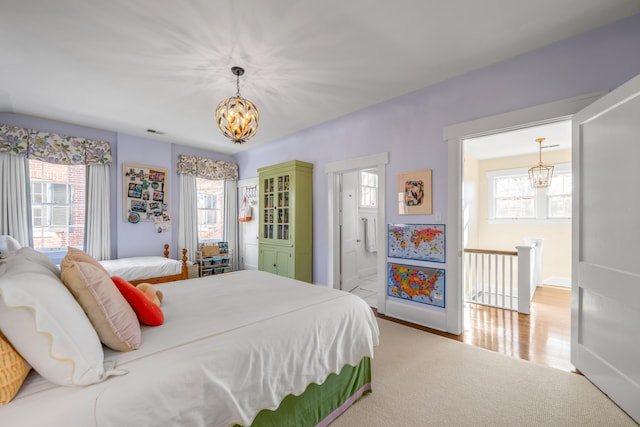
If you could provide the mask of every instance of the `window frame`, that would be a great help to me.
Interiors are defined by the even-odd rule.
[[[224,180],[209,180],[205,178],[196,177],[196,203],[197,216],[196,223],[198,244],[210,244],[217,243],[221,241],[227,241],[224,235],[225,217],[225,205],[224,198],[226,197]],[[199,212],[204,212],[216,219],[211,225],[213,227],[222,227],[222,237],[218,238],[217,237],[201,239],[200,234],[201,231],[200,226],[205,224],[200,223]],[[211,197],[214,193],[207,193],[200,190],[198,184],[202,181],[218,181],[222,183],[220,191],[221,199],[219,204],[218,199]],[[199,208],[197,205],[198,200],[201,194],[204,194],[207,207]],[[217,221],[217,214],[220,211],[220,222]],[[216,207],[208,207],[214,205]]]
[[[535,189],[534,196],[534,204],[535,218],[496,218],[496,209],[494,193],[494,182],[497,178],[526,176],[528,180],[528,168],[517,168],[513,169],[507,169],[490,171],[486,172],[488,212],[488,224],[566,224],[571,222],[571,217],[564,218],[560,217],[548,217],[549,200],[548,188],[541,188]],[[554,165],[554,177],[560,174],[571,173],[571,163],[562,163]]]
[[[358,177],[358,206],[363,209],[377,209],[378,199],[377,201],[378,185],[378,181],[379,177],[376,168],[368,168],[359,170]],[[367,205],[363,204],[363,194],[365,189],[368,189],[371,195],[375,198],[375,205]],[[376,183],[375,187],[365,184],[363,178],[364,173],[375,175],[376,179]]]
[[[37,159],[30,159],[28,180],[29,192],[29,225],[34,247],[55,261],[66,252],[67,246],[72,246],[83,250],[86,237],[86,199],[84,195],[87,183],[86,165],[70,165],[51,163]],[[53,238],[56,233],[66,233],[66,246],[42,246],[47,240]],[[68,168],[75,168],[83,167],[82,182],[74,182],[72,177],[76,176]],[[66,224],[55,224],[55,220],[61,209],[65,209]],[[51,169],[63,167],[67,168],[65,172],[66,180],[60,181],[60,170],[51,170],[46,174],[47,167]],[[78,245],[76,240],[73,236],[81,229],[82,242]],[[76,217],[78,209],[82,211],[82,221],[78,221]],[[58,199],[64,189],[64,202]],[[34,169],[36,163],[38,170]],[[81,204],[77,199],[83,200]],[[36,224],[38,218],[40,223]]]

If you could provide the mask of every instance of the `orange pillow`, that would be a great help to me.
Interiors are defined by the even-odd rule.
[[[29,372],[31,367],[13,347],[8,341],[6,337],[0,331],[0,405],[4,405],[11,401],[18,392]]]
[[[118,289],[133,309],[137,316],[140,323],[150,326],[158,326],[164,324],[164,315],[160,307],[147,297],[144,292],[134,286],[123,278],[116,276],[112,276],[111,278]]]

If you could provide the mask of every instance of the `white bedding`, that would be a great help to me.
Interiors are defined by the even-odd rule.
[[[99,261],[111,276],[119,276],[128,281],[135,280],[141,280],[151,278],[179,274],[181,273],[182,265],[181,261],[176,260],[159,256],[146,256],[142,257],[134,257]]]
[[[262,408],[275,409],[286,395],[303,393],[309,383],[322,383],[330,373],[338,373],[345,364],[355,365],[365,356],[373,356],[373,347],[378,344],[378,326],[371,310],[363,300],[351,294],[305,283],[258,271],[241,271],[226,274],[163,284],[165,324],[160,327],[144,327],[141,348],[130,353],[105,352],[105,360],[129,371],[127,375],[109,378],[106,382],[82,388],[58,387],[32,374],[12,403],[0,409],[0,426],[104,427],[179,425],[184,426],[225,426],[235,423],[248,425]]]

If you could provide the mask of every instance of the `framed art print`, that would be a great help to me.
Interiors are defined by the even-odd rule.
[[[398,215],[421,214],[432,214],[432,170],[422,170],[418,171],[398,174],[397,190],[398,192]]]
[[[445,309],[445,270],[436,268],[400,264],[392,263],[388,263],[387,278],[387,292],[388,296],[439,307]]]
[[[391,258],[399,258],[445,263],[445,224],[388,224],[387,238],[388,244],[388,256]]]

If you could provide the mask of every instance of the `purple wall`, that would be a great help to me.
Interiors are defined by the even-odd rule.
[[[397,173],[426,169],[433,169],[433,212],[440,212],[446,219],[447,193],[447,147],[442,138],[443,128],[448,125],[602,90],[611,90],[640,72],[640,14],[602,28],[460,76],[249,150],[238,154],[234,157],[144,138],[16,114],[0,113],[0,123],[108,141],[112,144],[114,163],[111,174],[112,195],[111,202],[113,257],[158,254],[165,242],[171,244],[173,258],[178,254],[178,179],[175,169],[178,154],[190,154],[239,163],[241,179],[257,177],[257,168],[293,159],[314,163],[314,283],[327,283],[327,193],[325,165],[335,161],[390,151],[387,180],[388,191],[395,191]],[[150,223],[132,225],[122,221],[122,163],[135,163],[166,167],[170,175],[170,211],[173,223],[171,233],[157,235]],[[387,222],[435,223],[434,215],[398,216],[394,204],[388,203]]]
[[[457,77],[323,124],[262,145],[236,155],[242,179],[257,176],[257,168],[293,159],[308,161],[314,163],[314,265],[314,283],[327,284],[327,180],[324,170],[326,163],[390,151],[390,162],[387,169],[387,189],[394,192],[398,173],[424,169],[433,169],[433,200],[434,212],[440,212],[445,219],[447,214],[447,147],[443,139],[443,128],[449,125],[602,90],[611,90],[640,73],[640,14],[607,26]],[[393,203],[387,203],[387,219],[389,223],[435,223],[434,215],[399,216]]]
[[[111,169],[111,226],[112,258],[142,255],[162,255],[164,242],[171,245],[171,257],[176,258],[179,252],[178,243],[178,225],[179,183],[176,168],[178,155],[183,154],[194,155],[227,161],[236,162],[231,156],[160,141],[114,132],[95,129],[34,117],[8,113],[0,113],[0,123],[67,135],[107,141],[112,145],[113,165]],[[123,184],[122,179],[123,163],[129,163],[162,167],[168,169],[170,190],[169,208],[172,221],[171,233],[157,234],[151,222],[141,222],[137,224],[130,224],[123,219],[122,209],[123,199]]]
[[[111,246],[116,248],[116,254],[118,258],[143,255],[161,255],[165,243],[170,244],[171,258],[177,258],[180,248],[178,248],[179,204],[179,178],[176,171],[177,159],[180,154],[194,155],[232,162],[236,162],[232,157],[204,150],[123,134],[117,134],[117,157],[114,162],[112,177],[115,173],[117,181],[116,187],[117,199],[111,203],[117,205],[116,212],[112,217],[112,227],[116,227],[116,239]],[[156,233],[153,222],[143,222],[132,224],[125,221],[122,212],[123,196],[123,185],[122,176],[124,163],[155,166],[167,169],[169,177],[169,210],[172,220],[171,232],[160,234]]]

